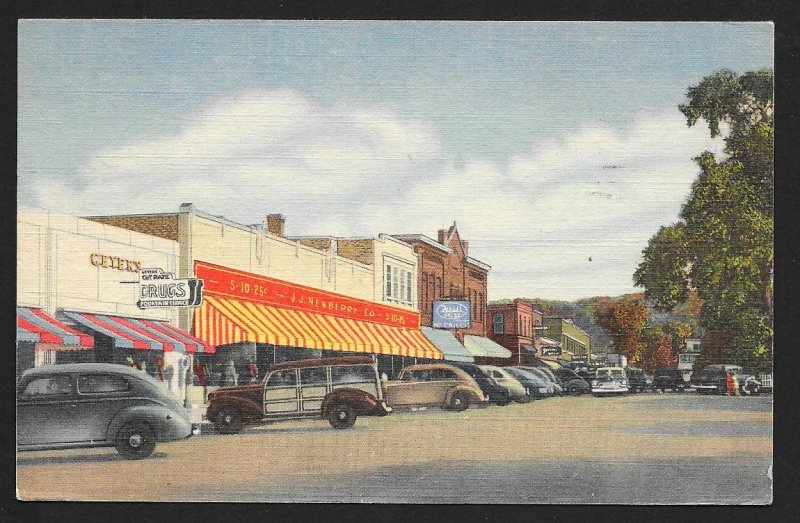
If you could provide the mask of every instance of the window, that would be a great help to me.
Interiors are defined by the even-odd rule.
[[[268,377],[267,387],[292,387],[296,386],[296,371],[292,369],[290,370],[275,371]]]
[[[129,390],[129,384],[126,379],[120,376],[108,375],[85,375],[78,378],[78,392],[81,394],[93,394],[117,392],[123,392]]]
[[[70,393],[72,388],[72,384],[70,376],[52,376],[50,377],[38,378],[31,381],[24,390],[23,394],[28,395],[65,395]]]
[[[384,300],[386,301],[403,303],[410,306],[412,303],[412,292],[413,282],[412,271],[386,264],[386,278]],[[427,279],[423,277],[423,285]]]
[[[504,317],[502,313],[498,313],[493,315],[493,332],[497,334],[502,334],[504,331]]]
[[[376,379],[375,371],[371,365],[355,365],[353,366],[332,366],[331,371],[332,383],[335,385],[353,383],[374,383]]]
[[[446,380],[450,381],[457,380],[457,377],[454,372],[448,369],[435,369],[431,371],[431,379],[438,381],[442,380]]]
[[[300,370],[300,380],[302,386],[327,386],[327,374],[326,367],[313,367]]]

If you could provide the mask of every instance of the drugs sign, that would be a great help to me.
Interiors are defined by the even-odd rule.
[[[446,329],[455,328],[468,328],[471,326],[470,319],[470,312],[471,310],[469,301],[434,301],[433,306],[433,327]]]
[[[140,273],[140,281],[139,298],[136,305],[141,309],[164,307],[198,307],[202,302],[202,296],[203,280],[195,278],[183,279],[176,279],[173,273],[168,273],[159,268],[141,268]]]

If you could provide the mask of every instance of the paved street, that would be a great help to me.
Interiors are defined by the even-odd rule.
[[[771,501],[772,424],[772,396],[720,397],[691,394],[643,394],[615,398],[565,397],[503,407],[471,408],[461,414],[436,409],[396,413],[384,418],[359,418],[354,429],[338,432],[322,421],[298,421],[251,428],[235,436],[220,436],[208,431],[187,441],[159,444],[153,457],[143,461],[123,461],[113,449],[98,449],[18,453],[17,470],[18,497],[25,499],[72,500],[165,500],[373,502],[457,503],[729,503],[762,504]]]

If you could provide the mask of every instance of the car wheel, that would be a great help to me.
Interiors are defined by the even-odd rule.
[[[495,404],[499,406],[504,406],[508,405],[511,401],[511,399],[509,396],[505,396],[505,397],[501,399],[496,401]]]
[[[222,409],[216,417],[214,425],[216,431],[221,434],[235,434],[241,431],[244,426],[244,422],[239,413],[234,410],[226,409]]]
[[[527,393],[526,394],[516,399],[515,401],[519,403],[528,403],[532,400],[531,396]]]
[[[469,399],[465,393],[458,391],[453,393],[448,403],[448,409],[460,412],[468,408],[469,406]]]
[[[354,410],[350,405],[344,404],[335,404],[330,409],[328,415],[328,419],[331,426],[336,429],[345,429],[350,428],[354,425],[357,416]]]
[[[602,397],[602,394],[600,393],[594,392],[591,394],[595,397]]]
[[[153,452],[156,445],[156,436],[150,425],[142,421],[132,421],[125,424],[118,432],[115,439],[115,447],[118,452],[123,458],[131,460],[138,460],[148,458]]]

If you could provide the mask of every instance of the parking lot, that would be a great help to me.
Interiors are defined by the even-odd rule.
[[[763,504],[771,501],[772,425],[772,396],[735,397],[648,393],[605,398],[559,397],[503,407],[472,408],[460,413],[434,409],[396,412],[384,418],[359,418],[353,429],[337,431],[321,420],[294,421],[249,428],[234,436],[218,435],[206,424],[202,434],[183,441],[159,444],[153,457],[142,461],[125,461],[112,448],[17,453],[17,489],[21,499],[303,502],[516,503],[726,503]]]

